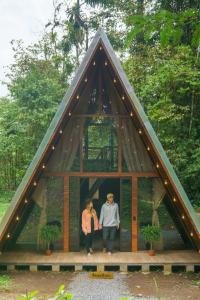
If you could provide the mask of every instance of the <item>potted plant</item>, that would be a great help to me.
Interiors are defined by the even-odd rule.
[[[50,248],[50,244],[57,240],[60,236],[61,232],[60,227],[57,225],[45,225],[41,228],[40,233],[40,238],[41,238],[44,243],[45,241],[46,247],[46,255],[51,255],[52,252]]]
[[[150,243],[150,247],[149,254],[150,256],[154,256],[155,254],[155,250],[153,248],[153,241],[158,241],[160,238],[161,233],[160,228],[159,226],[155,225],[147,225],[141,229],[141,232],[143,236],[145,241]]]

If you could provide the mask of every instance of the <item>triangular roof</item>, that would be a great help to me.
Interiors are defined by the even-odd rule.
[[[123,89],[124,93],[128,99],[129,104],[139,123],[141,136],[148,147],[149,153],[155,162],[158,162],[160,166],[159,171],[160,175],[165,183],[172,200],[177,207],[181,219],[182,213],[187,218],[184,227],[191,239],[198,249],[200,249],[200,222],[171,164],[160,142],[139,101],[136,96],[134,91],[123,70],[119,60],[116,56],[110,43],[103,29],[99,28],[93,39],[92,43],[87,51],[81,64],[77,70],[72,82],[65,95],[36,153],[23,178],[18,188],[2,221],[0,228],[0,243],[8,231],[7,231],[17,209],[24,198],[27,190],[32,183],[35,176],[42,163],[45,154],[49,147],[51,147],[56,134],[59,129],[61,121],[66,114],[69,114],[69,109],[72,98],[74,97],[79,84],[84,77],[97,49],[101,44],[111,65]]]

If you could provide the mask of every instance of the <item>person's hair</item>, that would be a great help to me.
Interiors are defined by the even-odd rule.
[[[91,199],[87,199],[85,203],[86,205],[86,209],[87,207],[90,203],[93,203],[93,200]]]
[[[114,197],[114,194],[112,193],[108,193],[107,196],[108,199],[111,195],[112,196]]]

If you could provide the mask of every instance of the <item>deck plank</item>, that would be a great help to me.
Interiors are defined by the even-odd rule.
[[[175,264],[200,264],[200,254],[193,250],[181,250],[177,251],[165,251],[159,252],[154,256],[149,256],[148,252],[144,251],[132,252],[117,252],[109,256],[105,253],[98,252],[89,257],[83,252],[70,252],[66,253],[62,252],[54,252],[51,256],[47,256],[41,253],[31,252],[5,252],[0,255],[0,264],[53,264],[93,264],[111,264],[115,265],[126,264]]]

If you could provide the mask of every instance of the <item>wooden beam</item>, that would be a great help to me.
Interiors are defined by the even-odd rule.
[[[159,177],[157,173],[155,172],[109,172],[111,173],[107,172],[47,172],[46,171],[45,176],[62,176],[70,176],[89,177],[106,177],[104,178],[111,177],[128,177],[132,176],[137,177],[155,177],[155,178]]]
[[[137,177],[132,176],[132,251],[137,251],[138,249],[138,182]]]
[[[65,175],[67,176],[64,176],[64,195],[63,212],[63,248],[64,252],[68,252],[69,250],[69,176]]]

